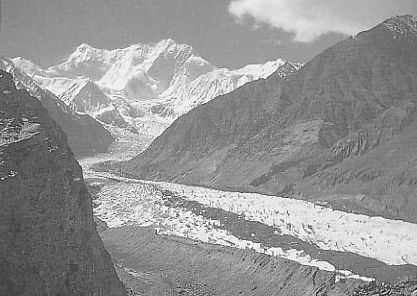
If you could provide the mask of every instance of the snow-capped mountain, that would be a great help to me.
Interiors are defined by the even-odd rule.
[[[170,39],[151,44],[136,44],[125,48],[111,50],[95,48],[83,43],[61,64],[44,69],[27,60],[20,58],[13,59],[15,65],[30,75],[44,88],[54,93],[66,104],[79,112],[85,112],[106,123],[124,127],[132,125],[141,129],[145,128],[156,136],[179,116],[202,104],[211,100],[215,97],[229,92],[247,83],[258,79],[267,77],[281,68],[286,70],[289,64],[291,69],[296,70],[303,65],[299,63],[290,63],[281,59],[257,65],[248,65],[240,69],[232,70],[224,68],[218,68],[196,54],[190,45],[176,43]],[[281,71],[282,78],[293,71]]]
[[[87,114],[81,114],[70,108],[65,104],[55,95],[51,92],[43,88],[28,75],[22,71],[9,59],[0,57],[0,69],[7,71],[11,74],[18,89],[25,89],[33,96],[37,98],[48,111],[49,115],[54,119],[67,135],[70,148],[76,155],[81,156],[91,155],[100,152],[106,152],[108,147],[110,146],[114,139],[110,133],[96,120]],[[34,69],[35,72],[38,68],[36,65],[25,62],[26,69]],[[34,72],[28,71],[32,77]],[[20,58],[17,62],[23,62]]]

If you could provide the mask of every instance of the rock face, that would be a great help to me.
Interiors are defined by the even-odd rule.
[[[125,289],[117,277],[110,257],[106,251],[97,233],[93,219],[91,198],[83,181],[81,169],[67,145],[67,138],[63,131],[51,118],[38,99],[31,96],[26,90],[16,89],[12,76],[8,73],[0,70],[0,197],[2,204],[0,208],[0,295],[110,295],[119,296],[126,295]]]
[[[357,287],[353,292],[353,296],[381,295],[388,295],[409,296],[407,295],[413,296],[417,294],[417,280],[415,276],[413,277],[406,277],[394,284],[388,284],[384,283],[380,284],[373,282]]]
[[[4,58],[0,58],[0,69],[5,69],[13,75],[17,87],[27,89],[31,95],[39,99],[42,104],[48,111],[50,115],[58,124],[66,134],[68,138],[68,143],[73,152],[78,156],[84,156],[107,151],[107,149],[114,139],[110,133],[104,128],[102,124],[87,114],[77,113],[75,109],[70,106],[65,105],[61,100],[52,93],[39,87],[37,83],[33,79],[17,68],[14,65],[11,61]]]
[[[254,191],[320,201],[331,204],[335,207],[368,214],[382,215],[417,222],[415,211],[417,207],[417,124],[416,120],[417,96],[417,47],[416,18],[412,16],[403,16],[390,19],[370,30],[341,42],[321,53],[297,72],[282,82],[274,74],[265,80],[255,81],[195,109],[175,121],[146,151],[118,168],[145,179],[166,180],[215,187],[230,190]]]

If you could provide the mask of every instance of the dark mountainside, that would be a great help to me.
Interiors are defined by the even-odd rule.
[[[219,97],[179,118],[140,155],[125,163],[119,164],[116,168],[144,179],[163,180],[213,187],[228,190],[252,191],[324,202],[341,209],[417,222],[417,116],[417,18],[410,16],[393,17],[370,30],[341,42],[321,53],[299,71],[282,82],[275,76],[248,84],[231,93]]]
[[[0,295],[18,296],[49,295],[53,296],[76,295],[126,295],[125,289],[117,277],[112,262],[97,233],[93,219],[91,198],[84,183],[81,169],[67,145],[66,135],[50,117],[46,109],[25,90],[16,89],[12,76],[8,73],[0,70],[0,199],[2,204],[0,210]]]
[[[18,88],[23,88],[28,90],[32,96],[37,97],[48,111],[50,115],[58,124],[66,134],[68,138],[68,144],[76,156],[85,156],[97,153],[106,152],[108,147],[114,140],[111,134],[97,121],[87,114],[76,113],[50,92],[41,88],[27,75],[15,67],[12,62],[4,58],[0,58],[0,69],[7,69],[13,76]]]

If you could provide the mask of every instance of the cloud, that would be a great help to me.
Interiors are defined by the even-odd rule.
[[[240,21],[244,21],[248,17],[254,19],[256,27],[265,24],[289,32],[294,33],[294,40],[300,42],[310,42],[325,34],[332,32],[354,35],[361,31],[368,29],[388,18],[392,16],[406,14],[417,14],[417,0],[233,0],[229,6],[229,12]]]

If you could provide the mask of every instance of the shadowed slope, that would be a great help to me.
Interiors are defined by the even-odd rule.
[[[97,233],[93,219],[91,198],[84,183],[81,168],[68,147],[66,135],[51,118],[46,110],[37,99],[29,95],[28,91],[16,89],[11,75],[0,70],[0,196],[1,204],[0,210],[0,295],[51,295],[108,295],[121,296],[127,293],[115,273],[112,262]]]

